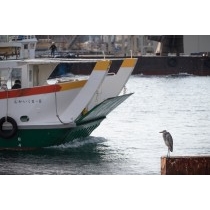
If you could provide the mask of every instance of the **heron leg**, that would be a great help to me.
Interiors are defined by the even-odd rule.
[[[170,151],[168,147],[168,150],[167,157],[171,158],[170,157]]]

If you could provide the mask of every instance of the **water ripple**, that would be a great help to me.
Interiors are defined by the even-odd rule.
[[[22,152],[18,152],[0,151],[0,174],[95,174],[125,174],[147,174],[160,174],[160,157],[167,155],[167,149],[159,132],[165,129],[170,131],[174,140],[174,151],[171,155],[177,156],[196,155],[208,155],[210,152],[210,143],[209,139],[210,133],[210,111],[209,107],[210,103],[210,77],[198,77],[194,76],[176,77],[171,76],[167,77],[162,76],[158,77],[139,76],[135,75],[130,78],[127,85],[128,92],[134,92],[134,94],[112,112],[107,117],[95,131],[87,138],[79,139],[67,144],[55,147],[44,148],[38,151]]]

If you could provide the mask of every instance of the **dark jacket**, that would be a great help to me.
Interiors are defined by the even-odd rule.
[[[51,50],[54,51],[55,51],[57,47],[56,48],[55,44],[52,44],[50,47]]]
[[[21,84],[20,80],[16,80],[14,86],[13,84],[12,89],[17,89],[21,88]]]

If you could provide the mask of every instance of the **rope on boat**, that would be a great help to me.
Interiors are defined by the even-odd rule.
[[[67,124],[63,122],[60,118],[58,114],[57,102],[57,98],[56,89],[55,91],[55,106],[56,112],[56,116],[58,119],[62,124]]]
[[[125,95],[127,93],[127,89],[125,85],[123,88],[123,95]]]
[[[55,90],[55,104],[56,112],[56,116],[60,122],[61,123],[65,125],[69,124],[70,123],[66,123],[61,120],[58,113],[57,99],[56,88]]]
[[[8,99],[9,101],[8,88],[7,87],[3,87],[5,88],[1,88],[6,92],[6,112],[5,119],[7,122],[8,112],[8,102],[9,104]]]
[[[98,103],[99,91],[97,89],[96,92],[95,102]]]
[[[8,96],[9,98],[8,93],[8,89],[5,89],[5,90],[7,94],[7,102],[6,113],[5,120],[7,123],[8,111],[8,102],[9,104],[8,99],[9,101]]]

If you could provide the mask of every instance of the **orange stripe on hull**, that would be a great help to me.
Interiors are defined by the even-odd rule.
[[[0,92],[0,99],[12,98],[28,96],[34,95],[43,94],[49,93],[56,92],[60,91],[61,87],[59,85],[55,84],[56,85],[43,86],[39,87],[27,88],[21,89],[17,89],[5,91]]]
[[[59,84],[49,85],[37,87],[29,88],[17,89],[5,91],[0,91],[0,99],[13,98],[28,96],[36,95],[41,94],[53,93],[55,92],[64,91],[72,89],[80,88],[84,86],[86,82],[86,80],[82,81],[78,81],[67,83],[63,83]]]

